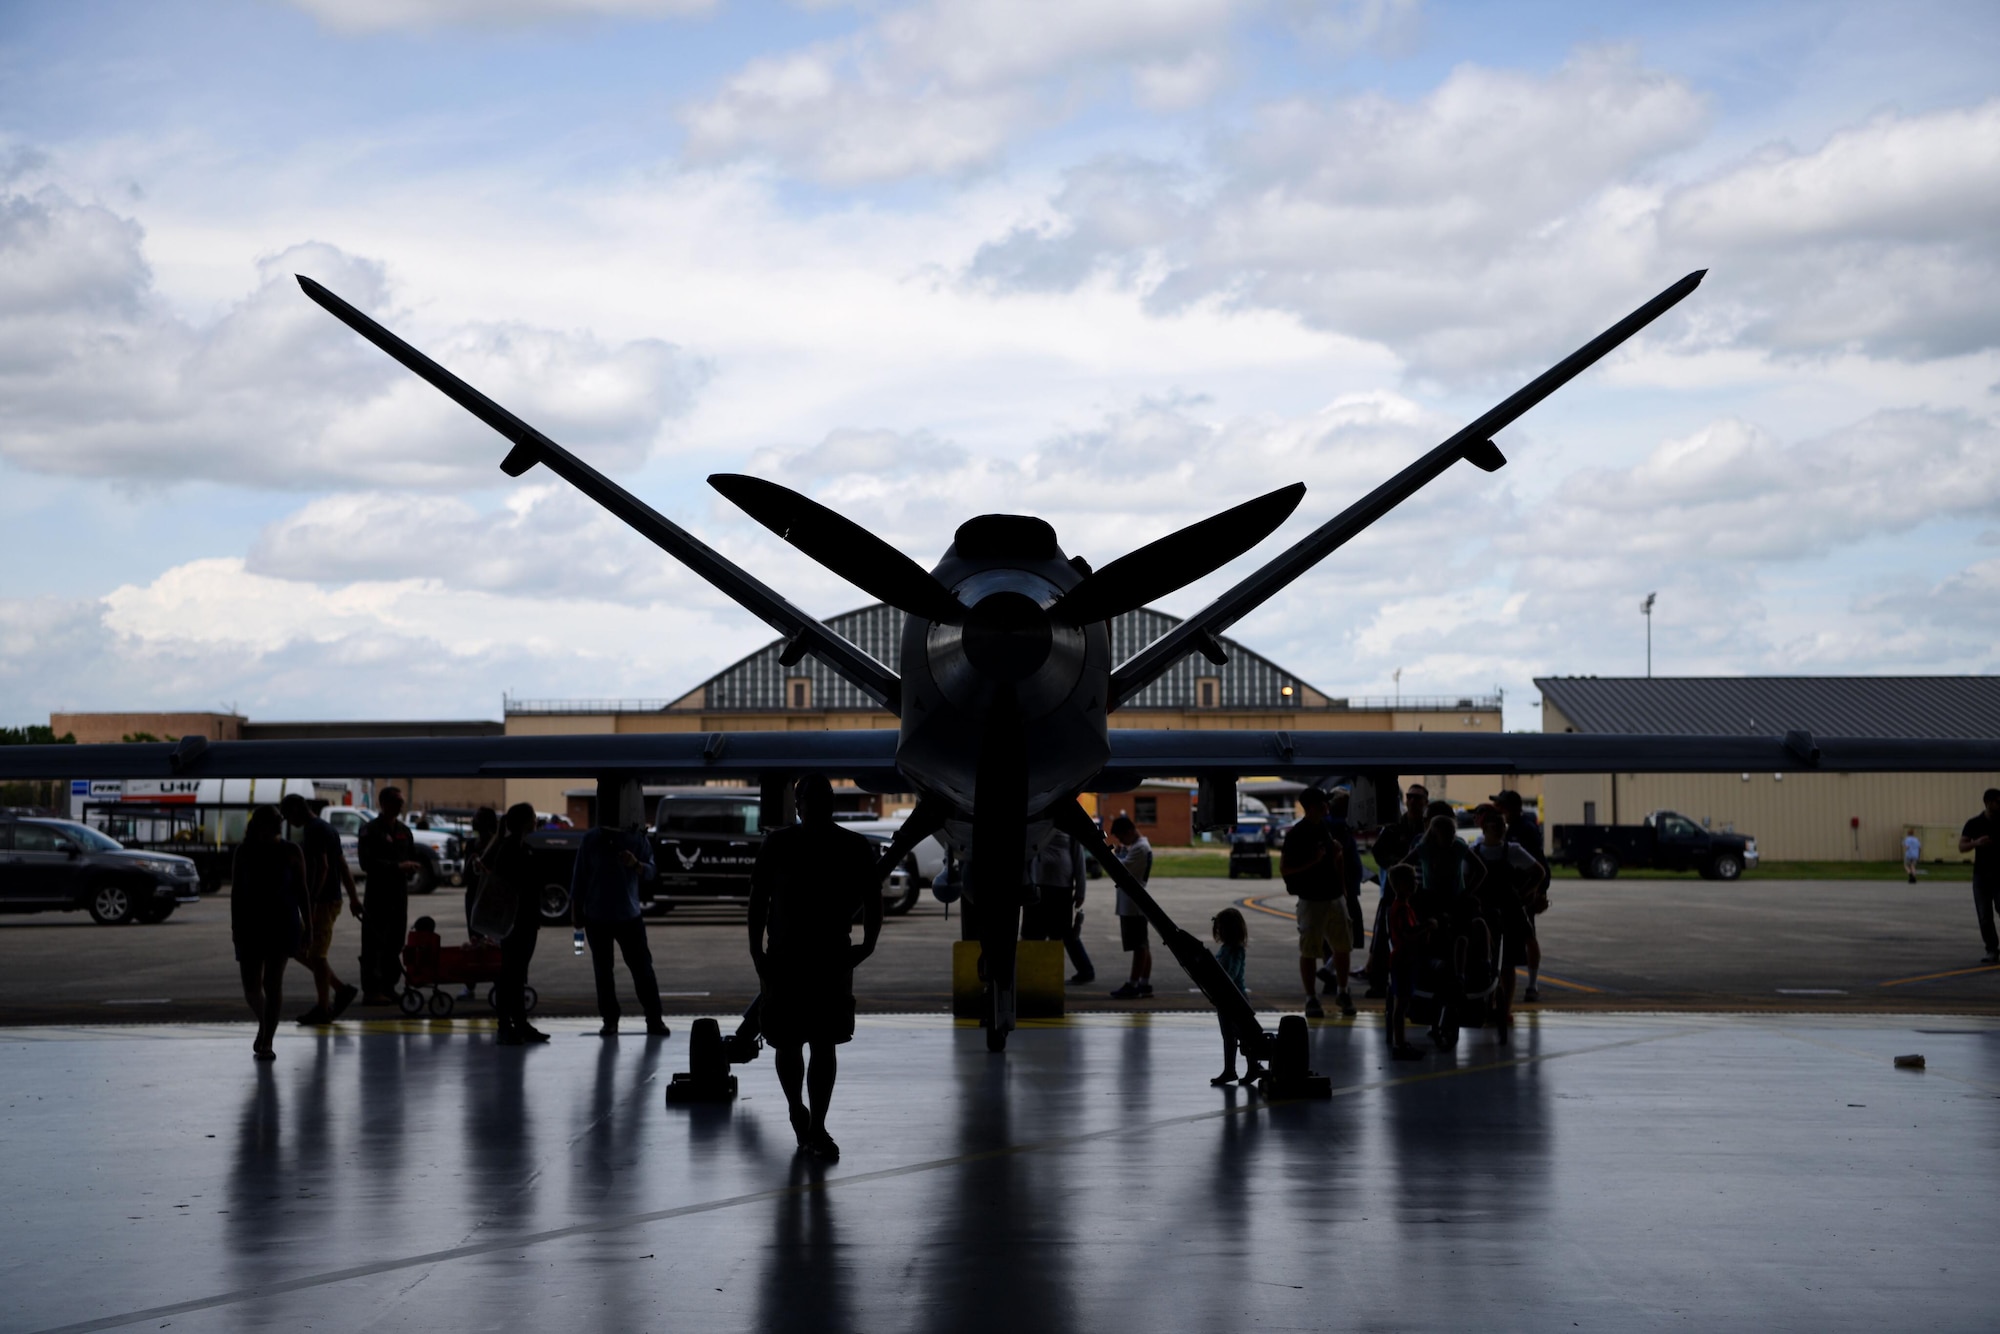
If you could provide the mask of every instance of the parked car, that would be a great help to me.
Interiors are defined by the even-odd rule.
[[[647,911],[657,914],[699,904],[748,904],[751,873],[763,840],[757,794],[751,790],[703,788],[666,792],[659,797],[653,828],[649,831],[657,874]],[[576,852],[587,830],[545,827],[529,835],[528,846],[540,854],[547,881],[540,896],[545,920],[563,920],[569,915],[569,888]],[[935,838],[926,839],[884,883],[884,912],[907,913],[944,864],[944,850]],[[886,846],[900,825],[897,820],[843,820],[843,824]]]
[[[884,912],[893,915],[905,915],[913,909],[922,894],[943,871],[947,860],[947,850],[936,836],[926,836],[890,875],[884,886]],[[838,817],[844,826],[861,833],[885,848],[901,830],[906,811],[895,817],[878,819],[857,819]]]
[[[409,893],[430,894],[442,883],[457,886],[463,885],[465,876],[464,845],[455,834],[440,830],[419,830],[412,828],[419,868],[409,876]],[[358,853],[358,838],[362,828],[377,817],[375,811],[361,806],[329,806],[321,813],[339,836],[350,869],[359,880],[362,876]]]
[[[64,819],[0,817],[0,912],[87,911],[100,924],[163,922],[180,904],[197,902],[200,895],[200,873],[191,858],[158,852],[127,850],[115,839],[86,825]]]
[[[1584,878],[1610,879],[1623,867],[1695,871],[1707,879],[1734,880],[1759,863],[1755,839],[1731,832],[1714,832],[1675,812],[1661,809],[1647,816],[1642,825],[1556,825],[1550,830],[1549,859],[1553,863],[1574,865]]]

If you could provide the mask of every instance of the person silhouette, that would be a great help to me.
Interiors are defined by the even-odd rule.
[[[871,840],[834,822],[831,782],[814,772],[797,779],[794,794],[800,822],[768,832],[753,868],[748,923],[751,958],[762,982],[761,1026],[771,1048],[800,1150],[829,1161],[839,1159],[839,1148],[826,1131],[825,1120],[837,1074],[836,1046],[852,1039],[855,1024],[852,970],[875,950],[881,927],[881,878]],[[853,945],[849,929],[858,914],[863,921],[863,941]]]

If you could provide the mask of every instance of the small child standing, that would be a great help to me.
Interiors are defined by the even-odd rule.
[[[1390,983],[1387,1004],[1387,1034],[1393,1060],[1422,1059],[1422,1050],[1406,1042],[1406,1025],[1424,931],[1414,903],[1415,873],[1409,864],[1400,864],[1389,868],[1388,889],[1392,899],[1385,914],[1390,943]]]
[[[1211,923],[1211,935],[1218,945],[1214,957],[1240,992],[1247,994],[1245,975],[1247,959],[1247,924],[1241,912],[1234,908],[1227,908],[1215,915]],[[1235,1083],[1248,1086],[1263,1078],[1265,1071],[1254,1056],[1244,1051],[1246,1067],[1239,1080],[1237,1072],[1237,1055],[1243,1041],[1226,1013],[1219,1013],[1218,1018],[1225,1049],[1224,1071],[1210,1081],[1212,1086],[1220,1087]]]

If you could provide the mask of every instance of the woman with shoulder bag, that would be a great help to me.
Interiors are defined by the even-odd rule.
[[[547,1042],[549,1035],[531,1026],[526,1018],[525,991],[528,969],[537,944],[540,925],[539,898],[534,854],[524,840],[535,826],[533,806],[519,802],[507,810],[498,836],[482,859],[486,872],[473,913],[472,927],[478,934],[501,941],[501,969],[495,992],[500,1028],[499,1045],[520,1045]]]
[[[234,859],[230,895],[231,932],[246,1001],[259,1020],[252,1056],[259,1060],[275,1060],[273,1041],[280,1017],[283,973],[288,962],[298,953],[304,940],[307,869],[300,848],[281,837],[282,821],[278,808],[264,804],[253,809]]]

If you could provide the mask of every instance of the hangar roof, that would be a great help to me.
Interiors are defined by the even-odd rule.
[[[1220,639],[1230,661],[1220,669],[1192,654],[1126,704],[1127,709],[1196,707],[1198,678],[1219,677],[1221,708],[1294,708],[1301,702],[1303,681],[1230,638]],[[778,662],[784,641],[775,640],[704,683],[706,709],[771,710],[785,708],[787,677],[810,677],[814,708],[870,710],[877,707],[856,688],[809,656],[790,669]],[[827,625],[885,664],[896,665],[905,613],[880,603],[827,618]],[[1150,608],[1141,608],[1112,621],[1112,662],[1122,662],[1179,623],[1180,619]]]
[[[2000,737],[2000,676],[1904,677],[1537,678],[1535,683],[1545,698],[1581,733],[1680,735],[1773,735],[1797,729],[1827,736],[1951,739]]]

